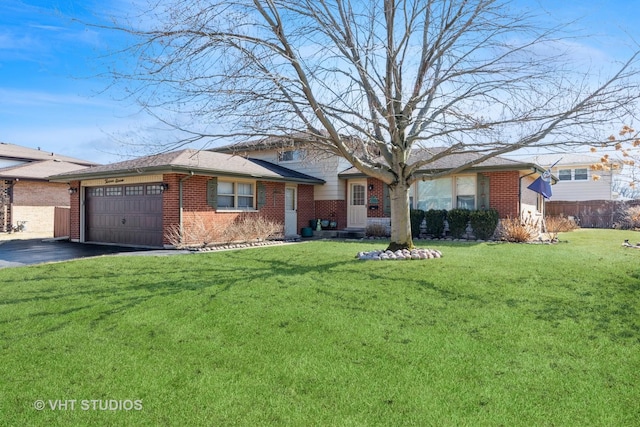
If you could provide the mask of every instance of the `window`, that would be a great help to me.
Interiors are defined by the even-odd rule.
[[[129,186],[125,187],[125,195],[128,196],[135,196],[144,195],[144,186],[140,185],[141,186]]]
[[[561,169],[560,171],[559,169],[558,177],[560,181],[570,181],[572,176],[571,169]]]
[[[105,190],[105,194],[107,197],[112,196],[122,196],[122,187],[106,187]]]
[[[302,155],[302,151],[300,150],[285,150],[278,153],[278,161],[280,162],[293,161],[301,160],[303,156]]]
[[[583,168],[579,169],[575,169],[574,172],[574,180],[587,180],[588,178],[588,171],[586,168]]]
[[[417,208],[423,210],[435,209],[440,210],[450,210],[454,208],[467,209],[471,210],[476,209],[476,202],[477,184],[475,175],[468,175],[452,177],[442,178],[429,181],[422,181],[418,183],[417,200]]]
[[[157,184],[152,184],[154,185],[147,185],[146,188],[146,194],[149,195],[157,195],[162,194],[162,189],[161,185]]]
[[[467,209],[471,210],[475,209],[475,204],[476,182],[475,176],[462,176],[456,178],[456,207],[460,209]]]
[[[588,168],[578,168],[573,170],[571,169],[560,169],[558,173],[558,177],[560,181],[581,181],[588,180]]]
[[[239,209],[248,210],[254,208],[254,185],[251,183],[242,183],[222,181],[218,181],[217,188],[217,209]]]
[[[418,187],[418,208],[423,210],[436,209],[448,210],[452,209],[452,178],[448,177],[429,181],[420,181]]]
[[[365,201],[365,186],[361,184],[352,184],[351,191],[351,206],[364,206],[366,202]]]
[[[92,187],[88,189],[88,196],[95,197],[100,197],[104,196],[104,188],[100,187]]]

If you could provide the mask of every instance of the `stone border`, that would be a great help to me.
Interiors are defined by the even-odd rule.
[[[411,249],[413,250],[404,249],[402,250],[398,250],[394,252],[389,250],[377,250],[366,252],[359,252],[356,256],[357,259],[362,260],[420,260],[441,258],[442,254],[440,251],[432,249]]]

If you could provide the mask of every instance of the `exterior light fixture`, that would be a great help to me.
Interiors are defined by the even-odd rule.
[[[162,193],[163,192],[169,189],[169,184],[165,183],[161,183],[160,185],[160,189]]]
[[[78,192],[78,188],[76,187],[71,187],[68,189],[68,193],[71,195],[72,195]]]

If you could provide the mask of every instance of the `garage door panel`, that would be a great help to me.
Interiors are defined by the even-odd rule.
[[[108,187],[87,188],[85,201],[86,211],[86,241],[149,246],[162,246],[162,194],[145,194],[144,186],[115,187]]]

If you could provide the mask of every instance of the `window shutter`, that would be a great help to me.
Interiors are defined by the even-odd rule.
[[[217,178],[214,177],[207,182],[207,204],[211,207],[215,209],[217,209],[217,186],[218,182]]]
[[[477,209],[485,210],[490,208],[489,204],[490,200],[489,194],[490,184],[490,178],[480,173],[477,176]]]
[[[390,198],[389,188],[387,184],[383,184],[383,213],[386,217],[390,217],[391,215]]]
[[[262,182],[258,182],[257,185],[257,209],[259,210],[266,205],[266,188]]]

